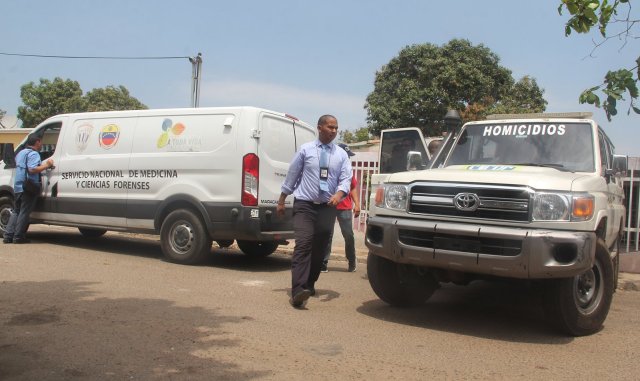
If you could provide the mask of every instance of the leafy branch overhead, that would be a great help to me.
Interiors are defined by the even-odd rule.
[[[111,86],[91,90],[84,95],[78,82],[67,79],[56,78],[52,81],[41,78],[39,84],[30,82],[22,86],[20,95],[24,105],[18,108],[18,118],[22,121],[23,127],[28,128],[34,127],[47,118],[57,114],[78,112],[143,109],[148,108],[135,98],[131,96],[124,86],[115,87]]]
[[[624,47],[628,41],[637,39],[633,32],[637,27],[640,20],[632,18],[631,0],[615,0],[611,3],[607,0],[562,0],[557,10],[561,15],[565,8],[571,15],[565,26],[565,35],[569,36],[573,31],[585,34],[597,27],[602,39],[595,43],[595,49],[612,39],[620,40]],[[579,98],[580,103],[586,103],[603,108],[609,121],[616,114],[619,101],[625,100],[625,94],[631,98],[628,113],[632,110],[640,115],[640,109],[637,105],[638,95],[638,81],[640,77],[640,57],[637,57],[634,66],[629,69],[623,68],[609,71],[605,76],[602,84],[585,90],[581,94]],[[599,91],[605,96],[605,101],[600,100]],[[612,31],[613,27],[618,28]]]

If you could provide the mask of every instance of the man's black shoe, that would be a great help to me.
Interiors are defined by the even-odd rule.
[[[13,242],[13,238],[4,238],[3,241],[3,243],[8,244],[8,243],[12,243]]]
[[[14,244],[22,244],[29,243],[32,242],[28,239],[24,238],[14,238],[13,241]]]
[[[292,296],[291,300],[290,298],[290,303],[293,307],[297,308],[301,308],[304,304],[304,303],[311,295],[311,290],[305,289],[303,289],[303,290]]]
[[[310,287],[312,288],[309,288],[310,294],[310,296],[314,296],[316,295],[316,291],[314,287]]]
[[[321,272],[323,273],[327,273],[328,271],[328,265],[323,263],[321,266]]]
[[[357,261],[353,261],[355,262],[349,264],[348,268],[348,272],[356,272],[357,268]]]

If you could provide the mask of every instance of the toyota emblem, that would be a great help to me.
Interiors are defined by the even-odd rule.
[[[458,210],[471,212],[477,210],[480,205],[480,199],[476,194],[472,193],[459,193],[453,198],[454,205]]]

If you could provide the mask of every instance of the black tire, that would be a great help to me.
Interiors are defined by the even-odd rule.
[[[13,201],[11,197],[5,197],[0,197],[0,233],[4,234],[6,230],[6,226],[8,225],[9,220],[13,206]]]
[[[419,268],[411,265],[398,264],[382,257],[369,253],[367,260],[367,273],[370,285],[378,297],[385,302],[393,306],[400,307],[414,307],[424,304],[431,296],[439,286],[439,283],[433,274],[428,271],[419,271]]]
[[[545,298],[545,312],[551,324],[568,334],[574,336],[584,336],[599,332],[608,314],[612,300],[614,288],[614,272],[612,260],[606,245],[602,240],[598,240],[596,248],[595,260],[592,268],[584,273],[571,278],[560,279],[548,281]]]
[[[249,256],[256,257],[266,257],[275,252],[278,246],[278,243],[271,241],[253,241],[237,240],[238,246],[242,252]]]
[[[233,238],[228,240],[216,240],[216,242],[220,248],[226,248],[231,246],[234,242]]]
[[[190,265],[200,263],[211,250],[212,241],[201,220],[193,211],[185,209],[179,209],[170,213],[163,221],[160,232],[161,248],[166,259],[171,262]]]
[[[102,229],[82,228],[78,228],[79,232],[81,233],[83,237],[88,238],[97,238],[103,236],[107,231],[106,229]]]

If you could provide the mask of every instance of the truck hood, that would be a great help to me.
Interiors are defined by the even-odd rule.
[[[458,165],[449,167],[417,171],[396,173],[391,175],[386,182],[401,183],[409,183],[419,181],[434,181],[452,183],[465,182],[487,184],[503,184],[527,186],[539,190],[550,189],[563,191],[580,190],[575,188],[580,182],[575,180],[594,178],[594,174],[581,172],[577,173],[565,172],[552,168],[525,166],[487,165]]]

